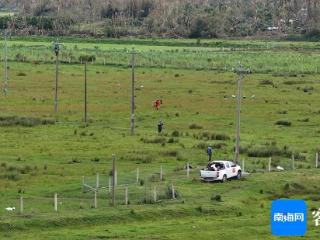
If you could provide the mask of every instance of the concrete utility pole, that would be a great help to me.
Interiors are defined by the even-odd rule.
[[[58,38],[54,44],[54,50],[56,57],[56,74],[55,91],[55,95],[54,106],[54,110],[57,114],[58,110],[58,88],[59,72],[59,61],[60,45],[62,45],[58,42]]]
[[[135,89],[135,58],[136,52],[134,48],[133,48],[131,53],[132,55],[131,66],[132,64],[132,80],[131,103],[131,135],[134,135],[135,123]]]
[[[8,58],[7,54],[8,55],[7,38],[7,30],[4,30],[4,76],[3,87],[3,91],[4,95],[7,95],[8,91]]]
[[[236,137],[235,156],[235,162],[238,163],[239,163],[240,159],[240,135],[241,115],[241,109],[242,89],[242,82],[244,78],[244,74],[251,72],[250,70],[245,70],[242,65],[243,64],[239,63],[239,66],[235,71],[239,76],[237,83],[237,109],[236,128]]]
[[[87,60],[85,63],[85,77],[84,88],[85,92],[84,101],[84,118],[85,126],[87,126]]]
[[[115,184],[116,178],[116,158],[115,154],[112,155],[113,161],[112,167],[113,165],[112,174],[112,205],[115,206],[115,190],[116,182]]]

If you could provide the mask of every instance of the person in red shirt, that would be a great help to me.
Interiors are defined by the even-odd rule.
[[[163,100],[156,100],[154,103],[154,106],[158,111],[161,105],[162,101]]]

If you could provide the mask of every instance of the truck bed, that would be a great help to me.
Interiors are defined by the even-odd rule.
[[[200,173],[202,179],[216,179],[218,176],[218,171],[217,171],[201,170]]]

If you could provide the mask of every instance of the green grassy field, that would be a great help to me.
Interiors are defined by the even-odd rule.
[[[316,43],[296,43],[298,50],[290,47],[291,43],[271,43],[282,47],[266,50],[228,51],[232,58],[224,71],[211,71],[207,66],[207,50],[217,50],[219,55],[212,53],[222,67],[226,55],[210,45],[197,47],[184,40],[165,45],[169,40],[159,40],[159,46],[137,44],[143,40],[136,40],[137,57],[138,67],[136,71],[136,136],[130,136],[130,98],[131,70],[128,66],[130,57],[124,50],[133,47],[127,40],[108,43],[88,43],[65,39],[65,49],[71,49],[76,56],[83,54],[95,54],[98,60],[89,66],[88,78],[89,126],[85,127],[83,121],[83,65],[77,63],[77,57],[70,63],[61,64],[59,95],[59,111],[55,115],[53,103],[55,66],[51,63],[53,55],[49,47],[51,39],[34,43],[27,39],[10,40],[9,91],[8,96],[0,95],[0,131],[1,135],[0,160],[0,239],[195,239],[272,239],[269,220],[271,200],[281,198],[304,199],[308,205],[308,230],[306,239],[317,239],[319,231],[312,222],[311,210],[319,207],[319,176],[315,164],[315,155],[319,148],[320,129],[318,123],[320,119],[319,86],[317,71],[302,72],[295,59],[298,54],[311,70],[318,66]],[[246,64],[262,64],[263,69],[273,68],[269,71],[259,71],[245,77],[243,88],[241,139],[241,159],[245,159],[245,169],[252,174],[241,181],[230,181],[224,184],[207,184],[199,182],[199,171],[207,162],[205,148],[211,143],[215,149],[215,159],[233,159],[236,100],[232,97],[236,92],[237,75],[230,71],[239,59]],[[110,205],[110,193],[105,189],[98,193],[98,209],[93,209],[93,192],[82,192],[82,176],[86,176],[89,183],[93,186],[96,173],[100,173],[100,184],[107,187],[113,152],[117,158],[119,184],[116,208]],[[288,66],[293,70],[283,72],[276,68],[286,56],[291,56]],[[267,172],[269,156],[272,156],[272,169],[279,165],[285,168],[285,172]],[[172,183],[175,187],[179,197],[173,201],[168,198],[167,189]],[[53,212],[53,193],[59,193],[59,212]],[[156,132],[156,124],[161,118],[165,125],[164,133],[159,136]],[[153,109],[152,102],[160,97],[164,103],[159,112]],[[102,64],[103,56],[96,53],[97,49],[111,53],[106,65]],[[156,59],[162,59],[149,65],[141,60],[147,56],[152,58],[150,48]],[[130,206],[124,206],[124,188],[128,185]],[[33,125],[38,122],[30,116],[49,121],[56,120],[55,124],[45,124]],[[15,56],[20,50],[29,60],[25,62],[15,60]],[[19,214],[19,197],[22,193],[24,200],[24,214]],[[159,203],[152,203],[152,190],[157,187]],[[188,179],[184,166],[188,161],[193,168]],[[136,185],[136,170],[139,166],[141,183]],[[242,42],[255,49],[261,42]],[[5,212],[7,206],[17,206],[17,212]],[[39,45],[33,54],[29,53],[31,44]],[[159,181],[160,165],[164,172],[164,181]],[[290,160],[293,153],[296,159],[294,171]],[[182,66],[182,61],[191,62],[190,67]],[[173,51],[173,55],[166,53],[164,58],[160,52]],[[189,58],[184,58],[182,48],[188,53]],[[75,45],[82,53],[74,53]],[[114,53],[116,48],[122,49],[120,54]],[[16,116],[15,120],[5,118],[9,116]],[[172,62],[163,65],[162,60]],[[225,41],[226,45],[234,42]]]

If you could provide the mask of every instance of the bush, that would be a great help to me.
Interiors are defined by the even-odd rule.
[[[151,163],[154,159],[155,158],[151,155],[141,154],[137,155],[131,155],[125,156],[122,158],[121,159],[128,161],[133,161],[145,163],[148,164],[146,163]]]
[[[93,157],[95,158],[91,159],[92,162],[99,162],[101,160],[97,157]]]
[[[15,60],[19,62],[20,61],[21,62],[26,60],[28,58],[24,57],[26,56],[20,53],[17,53],[15,56]]]
[[[179,153],[177,150],[169,150],[165,152],[162,154],[165,156],[173,157],[177,157]]]
[[[160,198],[167,199],[172,199],[172,195],[174,195],[175,200],[176,199],[180,197],[180,196],[179,192],[175,189],[174,190],[174,194],[173,192],[172,185],[170,184],[168,185],[167,185],[164,197],[160,197]]]
[[[200,139],[206,138],[208,140],[213,140],[224,141],[232,139],[227,135],[225,134],[221,134],[211,133],[207,131],[205,131],[200,134],[199,135]]]
[[[307,82],[305,81],[299,80],[293,81],[295,80],[289,80],[284,82],[283,83],[283,84],[288,85],[293,85],[304,84]]]
[[[276,112],[279,114],[287,114],[289,112],[286,110],[280,110]]]
[[[32,170],[31,166],[27,165],[25,166],[23,166],[25,167],[21,169],[20,172],[22,174],[26,174],[32,171]]]
[[[13,170],[11,171],[5,172],[4,174],[0,175],[0,178],[9,179],[7,180],[15,181],[19,180],[21,176],[20,177],[20,172],[17,170]]]
[[[144,185],[144,180],[143,179],[139,179],[139,185],[142,186]]]
[[[267,145],[258,146],[252,145],[244,147],[240,146],[240,153],[245,153],[250,157],[261,157],[280,156],[290,158],[291,158],[292,154],[294,153],[295,159],[300,160],[305,160],[306,158],[305,156],[298,152],[294,152],[291,150],[290,150],[288,146],[284,146],[283,148],[279,148],[276,144],[265,144]],[[276,164],[277,159],[275,157],[272,161],[272,164]]]
[[[298,119],[299,122],[309,122],[310,119],[309,118],[306,118],[302,119]]]
[[[157,137],[155,138],[141,138],[141,141],[145,143],[154,144],[161,144],[166,143],[166,138],[164,137]]]
[[[167,142],[168,143],[177,143],[180,141],[177,139],[173,138],[169,138]]]
[[[203,127],[195,123],[193,123],[189,125],[189,129],[202,129]]]
[[[288,191],[290,188],[290,184],[288,183],[286,183],[283,188],[284,191]]]
[[[306,33],[305,38],[310,41],[316,41],[320,40],[320,30],[318,29],[313,28],[313,29],[310,30]]]
[[[96,61],[96,56],[94,55],[83,55],[79,57],[79,61],[84,63],[85,62],[89,62]]]
[[[283,126],[290,127],[292,125],[290,121],[286,120],[279,120],[275,122],[275,125]]]
[[[214,134],[214,132],[211,136],[211,140],[217,140],[224,141],[232,139],[227,135],[223,134]]]
[[[208,144],[204,142],[199,142],[198,144],[194,145],[194,148],[202,149],[206,149],[208,146]]]
[[[261,80],[259,84],[262,85],[272,85],[273,86],[274,85],[273,81],[269,80]]]
[[[158,173],[154,173],[156,174],[152,174],[149,178],[149,181],[152,182],[156,182],[160,181],[160,174]]]
[[[214,144],[213,145],[213,149],[221,149],[227,146],[227,144],[223,143],[216,143]]]
[[[19,76],[27,76],[27,74],[22,72],[20,72],[16,75]]]
[[[221,195],[212,195],[211,200],[211,201],[222,202],[222,198]]]
[[[180,133],[178,132],[180,131],[174,130],[171,135],[173,137],[179,137]]]

